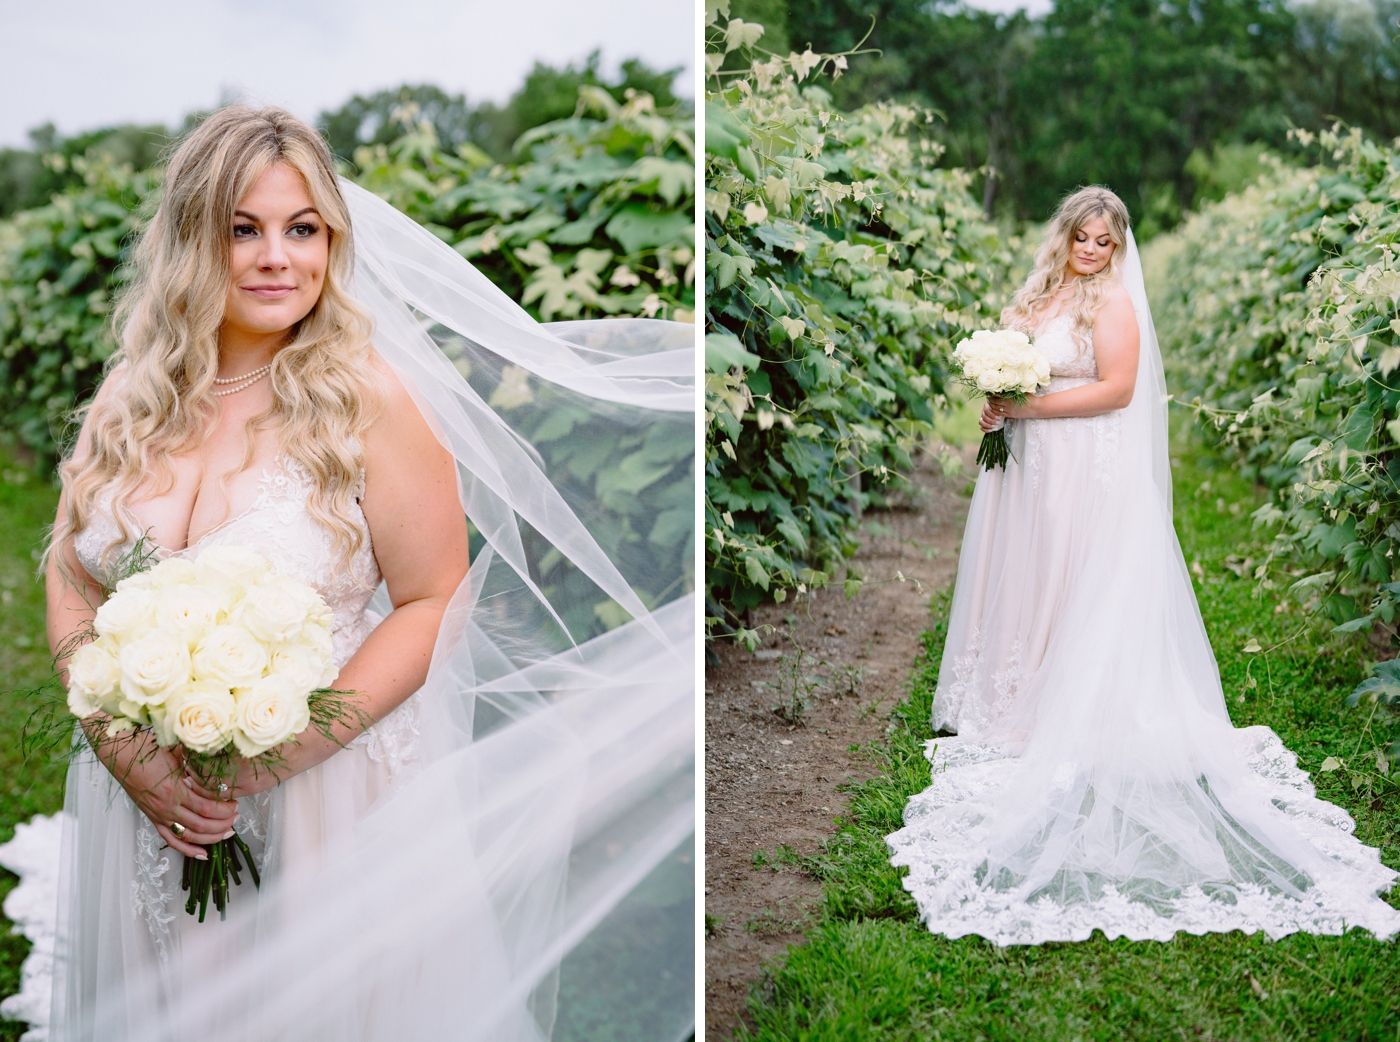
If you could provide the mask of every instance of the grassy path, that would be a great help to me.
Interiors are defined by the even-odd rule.
[[[37,558],[47,526],[52,523],[58,496],[49,484],[20,470],[0,455],[0,844],[12,838],[15,824],[38,814],[61,810],[64,762],[26,762],[20,749],[20,738],[30,707],[14,692],[41,682],[49,674],[50,666],[44,627],[44,594],[36,576]],[[20,968],[29,946],[25,939],[0,928],[0,996],[18,992]],[[26,1027],[20,1023],[0,1020],[0,1040],[18,1039]],[[0,871],[0,900],[15,886],[16,879],[10,872]]]
[[[939,600],[907,701],[894,712],[887,738],[870,749],[884,776],[850,791],[849,815],[823,855],[808,859],[783,851],[775,859],[778,870],[811,872],[825,885],[821,921],[770,975],[751,1007],[753,1029],[736,1037],[765,1040],[1166,1040],[1400,1040],[1400,943],[1381,944],[1359,931],[1340,938],[1297,935],[1273,943],[1259,935],[1179,936],[1169,943],[1093,940],[1083,943],[1000,949],[976,937],[953,941],[926,932],[886,855],[883,836],[899,827],[905,800],[928,784],[922,744],[930,736],[929,713],[941,653],[946,600]],[[1400,792],[1392,781],[1369,773],[1315,773],[1327,756],[1367,761],[1366,753],[1391,738],[1395,724],[1343,706],[1342,699],[1364,672],[1361,643],[1319,650],[1297,645],[1265,655],[1242,651],[1252,638],[1268,649],[1299,629],[1297,613],[1275,611],[1278,597],[1253,598],[1254,583],[1234,574],[1259,547],[1247,516],[1260,500],[1258,492],[1213,458],[1177,444],[1175,475],[1177,524],[1187,561],[1200,564],[1196,589],[1219,664],[1232,717],[1239,727],[1263,722],[1275,729],[1313,775],[1321,797],[1344,807],[1356,818],[1358,838],[1381,849],[1384,863],[1400,868]]]

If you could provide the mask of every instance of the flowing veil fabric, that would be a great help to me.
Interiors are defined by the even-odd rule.
[[[1131,405],[1094,427],[1094,420],[1016,421],[1010,435],[1016,458],[1046,469],[1045,483],[1013,461],[1005,473],[983,473],[969,515],[934,711],[934,726],[957,727],[959,734],[930,741],[931,785],[906,805],[904,828],[888,837],[893,864],[910,868],[905,882],[930,930],[955,937],[975,933],[1001,944],[1085,939],[1096,927],[1110,937],[1168,940],[1176,931],[1340,932],[1358,925],[1385,939],[1400,930],[1400,913],[1377,897],[1397,876],[1357,839],[1347,813],[1316,798],[1310,781],[1271,729],[1231,726],[1217,668],[1173,525],[1165,379],[1135,244],[1130,235],[1122,280],[1137,314],[1142,351]],[[964,691],[989,633],[1015,628],[1040,611],[1038,661],[1025,662],[1030,648],[1015,643],[1006,662],[985,666],[985,692]],[[1050,480],[1050,453],[1072,444],[1055,433],[1093,429],[1077,447],[1088,454],[1082,484],[1062,488]],[[1001,710],[981,718],[957,711],[959,699],[980,697]],[[1027,546],[1047,550],[1048,561],[1027,556]],[[1053,588],[1053,604],[1034,592]]]
[[[400,376],[440,441],[458,462],[462,506],[472,535],[472,564],[445,617],[419,702],[420,768],[379,801],[316,878],[260,893],[255,952],[217,979],[187,982],[174,1011],[124,1011],[121,1038],[175,1039],[189,1023],[219,1020],[232,1038],[293,1040],[548,1039],[559,1011],[560,963],[565,962],[564,1000],[610,1037],[685,1038],[693,1026],[693,878],[686,853],[694,827],[694,340],[693,326],[649,320],[613,320],[541,326],[443,242],[356,184],[341,181],[356,238],[354,296],[375,313],[375,348]],[[586,949],[585,985],[568,990],[566,956]],[[637,1006],[654,1005],[663,977],[679,997],[650,1011],[639,1029]],[[136,994],[156,966],[129,969]]]

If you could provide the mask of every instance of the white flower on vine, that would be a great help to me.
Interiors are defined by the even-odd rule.
[[[798,82],[802,81],[821,61],[820,56],[814,53],[809,47],[801,56],[793,52],[789,54],[788,61]]]
[[[609,280],[612,285],[625,288],[636,286],[641,283],[641,278],[626,265],[622,265],[616,269]]]

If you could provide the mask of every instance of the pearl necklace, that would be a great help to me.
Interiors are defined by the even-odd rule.
[[[229,378],[215,378],[213,382],[219,385],[235,385],[223,390],[216,390],[212,392],[215,396],[225,396],[240,392],[254,385],[270,372],[273,363],[269,363],[239,377]]]

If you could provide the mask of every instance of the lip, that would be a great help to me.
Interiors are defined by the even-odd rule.
[[[248,292],[261,299],[272,300],[282,299],[295,291],[296,287],[282,284],[272,284],[270,285],[253,285],[240,287],[243,291]]]

